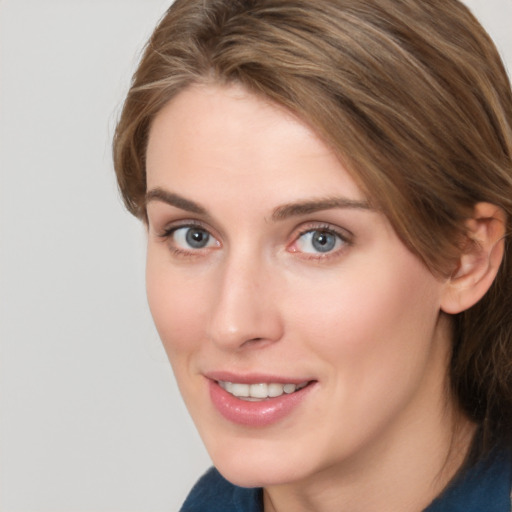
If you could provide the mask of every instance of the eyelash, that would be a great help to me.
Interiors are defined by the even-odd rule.
[[[187,222],[169,226],[165,228],[162,232],[157,235],[159,239],[167,243],[169,248],[174,255],[184,257],[194,257],[201,256],[204,252],[200,249],[208,249],[210,248],[193,249],[187,250],[176,246],[172,241],[173,237],[178,230],[185,229],[194,229],[205,232],[212,238],[217,241],[217,245],[220,246],[216,236],[212,235],[211,230],[197,221],[192,222]]]
[[[349,231],[336,228],[331,225],[327,224],[308,223],[305,227],[303,225],[297,233],[292,235],[293,241],[285,247],[288,251],[304,259],[311,260],[324,261],[339,256],[345,249],[353,244],[353,236]],[[216,236],[212,234],[210,229],[197,221],[192,221],[166,227],[162,232],[157,235],[159,239],[167,243],[169,248],[174,255],[182,257],[199,257],[204,255],[204,250],[210,250],[212,247],[205,247],[196,249],[190,248],[189,250],[178,247],[173,243],[172,239],[176,232],[182,229],[195,229],[205,232],[217,242],[217,247],[221,247],[221,244]],[[298,243],[300,239],[309,233],[316,233],[314,232],[324,233],[336,237],[336,243],[341,242],[342,246],[333,250],[329,250],[324,253],[320,252],[307,252],[292,248]]]
[[[345,252],[346,248],[353,245],[353,235],[349,231],[334,227],[328,224],[321,224],[311,223],[301,228],[297,235],[293,236],[293,241],[289,246],[288,244],[289,251],[298,255],[303,259],[321,261],[326,261],[339,256]],[[293,245],[297,244],[304,235],[317,232],[335,236],[337,240],[341,242],[342,246],[336,249],[328,251],[324,253],[320,252],[306,252],[298,250],[292,248]]]

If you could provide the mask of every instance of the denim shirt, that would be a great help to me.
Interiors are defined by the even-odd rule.
[[[494,453],[489,457],[463,472],[452,481],[440,496],[427,507],[423,512],[511,512],[511,504],[510,493],[512,477],[512,467],[510,454],[504,450]],[[261,488],[244,488],[233,485],[223,478],[215,468],[211,468],[195,485],[179,512],[263,512],[263,493]]]

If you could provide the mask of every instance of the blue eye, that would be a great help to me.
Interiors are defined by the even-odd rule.
[[[304,233],[297,239],[296,244],[298,250],[304,253],[328,253],[340,248],[346,242],[337,234],[332,231],[323,229],[321,230],[311,230]]]
[[[186,226],[173,230],[172,235],[174,244],[181,249],[189,250],[190,249],[201,249],[218,245],[217,242],[206,230],[199,227],[190,226]]]

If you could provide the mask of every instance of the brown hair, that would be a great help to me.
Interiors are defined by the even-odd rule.
[[[459,253],[465,222],[477,202],[484,201],[500,206],[507,214],[509,235],[512,220],[512,96],[507,74],[492,41],[466,7],[454,0],[181,0],[176,0],[154,31],[135,74],[115,133],[113,153],[119,186],[129,212],[145,219],[145,153],[151,122],[165,104],[188,85],[200,83],[240,83],[249,90],[289,109],[311,126],[330,145],[376,207],[382,209],[405,244],[426,263],[433,272],[445,273]],[[454,317],[454,341],[451,368],[452,389],[464,412],[483,428],[484,449],[501,440],[511,444],[512,424],[512,262],[510,240],[506,237],[504,262],[490,291],[476,306]]]

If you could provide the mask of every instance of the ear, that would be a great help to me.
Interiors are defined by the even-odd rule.
[[[478,203],[474,209],[473,217],[466,222],[466,235],[467,239],[455,270],[447,283],[442,298],[441,308],[445,313],[456,314],[468,309],[479,301],[490,288],[497,274],[504,255],[504,240],[506,229],[506,215],[502,209],[489,203]]]

